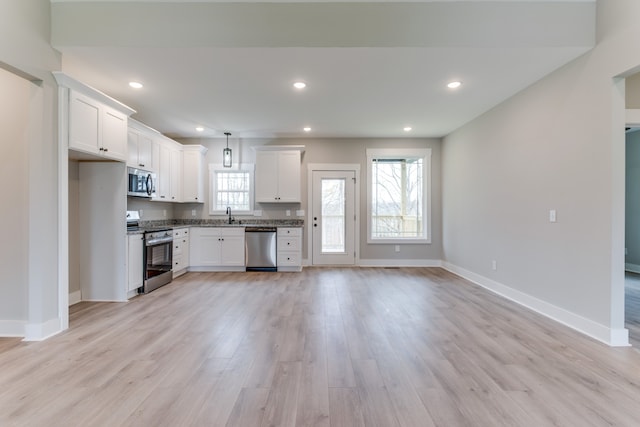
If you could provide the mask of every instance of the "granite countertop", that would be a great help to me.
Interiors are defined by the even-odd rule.
[[[260,226],[283,227],[304,227],[304,220],[298,219],[279,219],[275,220],[255,219],[244,219],[236,220],[230,225],[226,219],[222,219],[206,220],[198,219],[196,220],[164,220],[140,221],[138,229],[132,230],[127,230],[127,235],[141,234],[150,231],[168,229],[184,228],[189,227],[237,227]]]

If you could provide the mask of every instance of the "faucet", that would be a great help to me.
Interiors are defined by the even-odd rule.
[[[234,220],[231,215],[231,209],[232,208],[228,207],[226,209],[226,214],[228,214],[228,224],[232,224],[232,223]]]

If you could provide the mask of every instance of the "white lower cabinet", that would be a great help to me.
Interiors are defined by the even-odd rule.
[[[191,227],[189,257],[190,270],[195,271],[244,271],[245,261],[244,238],[244,228],[240,227]]]
[[[137,289],[143,286],[144,272],[144,255],[143,251],[144,247],[144,238],[143,234],[128,235],[128,244],[127,248],[128,252],[127,261],[128,259],[127,270],[128,279],[127,282],[127,298],[137,295]]]
[[[298,272],[302,270],[302,228],[298,227],[277,227],[277,271],[293,271]]]
[[[190,250],[189,235],[189,228],[173,229],[173,251],[172,255],[173,265],[173,279],[185,273],[189,265],[189,254]]]

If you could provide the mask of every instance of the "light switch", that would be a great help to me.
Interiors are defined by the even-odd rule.
[[[549,211],[549,222],[555,223],[557,219],[556,212],[556,211],[557,210],[553,209]]]
[[[305,211],[303,210],[296,210],[296,216],[299,216],[300,217],[305,215]]]

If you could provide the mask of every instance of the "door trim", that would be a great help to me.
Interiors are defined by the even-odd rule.
[[[360,198],[361,176],[360,170],[362,165],[358,164],[335,163],[327,164],[307,164],[307,207],[306,226],[307,256],[307,265],[313,265],[312,228],[311,230],[313,206],[313,192],[312,188],[313,182],[313,171],[354,171],[356,180],[354,199],[355,222],[354,239],[354,247],[355,253],[354,266],[360,266],[360,208],[361,202]]]

